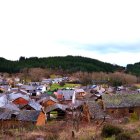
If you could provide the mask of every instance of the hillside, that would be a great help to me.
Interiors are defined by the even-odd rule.
[[[117,70],[122,70],[123,68],[123,67],[116,65],[112,65],[114,64],[107,63],[94,59],[78,56],[67,56],[63,57],[49,57],[45,58],[31,57],[30,58],[20,57],[21,58],[17,61],[13,61],[7,60],[3,58],[0,58],[0,72],[4,72],[13,73],[19,72],[21,69],[26,68],[34,68],[36,67],[56,69],[61,69],[65,71],[72,72],[81,71],[94,72],[92,71],[98,72],[102,71],[103,72],[113,72]]]
[[[133,64],[128,64],[126,68],[128,73],[134,74],[135,75],[140,76],[140,62]]]

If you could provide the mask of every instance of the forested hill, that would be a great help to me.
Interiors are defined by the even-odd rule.
[[[94,59],[78,56],[66,56],[64,57],[49,57],[45,58],[31,57],[30,58],[20,57],[21,58],[17,61],[13,61],[7,60],[3,58],[0,58],[0,72],[3,72],[14,73],[18,72],[24,68],[32,68],[39,67],[44,68],[59,69],[65,70],[69,72],[83,71],[90,72],[94,72],[92,71],[98,72],[102,71],[103,72],[113,72],[117,70],[123,69],[124,68],[119,66],[106,63]]]
[[[128,72],[135,75],[140,76],[140,62],[133,64],[128,64],[126,68],[127,69],[127,73]]]

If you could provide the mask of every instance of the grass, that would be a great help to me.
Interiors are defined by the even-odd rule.
[[[139,119],[139,115],[135,112],[133,113],[132,113],[129,119],[130,122],[137,122]]]
[[[63,86],[58,85],[60,84],[52,84],[50,88],[50,91],[52,91],[56,89],[70,88],[74,88],[75,87],[80,86],[80,84],[69,84],[67,83]]]
[[[90,124],[85,124],[84,126],[80,126],[80,128],[78,132],[77,132],[73,130],[72,125],[70,128],[68,125],[68,128],[60,133],[59,134],[59,140],[73,140],[75,138],[77,140],[93,140],[94,135],[95,137],[95,133],[96,129],[95,131],[95,126],[93,126]],[[72,131],[74,131],[74,136],[74,138],[72,138]]]
[[[137,88],[140,88],[140,84],[135,84],[133,85]]]
[[[14,140],[32,140],[41,139],[41,138],[45,140],[85,140],[93,140],[94,137],[97,140],[115,140],[115,136],[109,137],[110,138],[105,138],[101,137],[101,133],[102,127],[98,127],[98,131],[97,129],[97,125],[96,124],[91,122],[90,124],[84,123],[83,122],[80,124],[79,131],[77,132],[73,129],[71,121],[67,122],[63,121],[50,121],[52,122],[48,122],[45,127],[33,127],[35,128],[31,131],[25,128],[20,130],[16,129],[5,130],[5,132],[3,135],[0,131],[0,139],[5,140],[3,139]],[[123,128],[124,132],[124,133],[128,133],[132,136],[131,137],[138,140],[140,136],[140,121],[136,121],[138,122],[132,122],[125,124],[118,124],[116,125],[122,128]],[[74,137],[76,138],[72,138],[72,131],[74,131]],[[115,125],[117,124],[113,124]]]
[[[102,140],[115,140],[115,136],[113,136],[109,138],[105,138]]]

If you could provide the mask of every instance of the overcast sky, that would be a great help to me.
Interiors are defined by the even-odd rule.
[[[125,66],[126,64],[131,63],[140,62],[140,0],[1,0],[0,3],[0,56],[8,59],[15,60],[22,56],[28,57],[35,56],[41,57],[56,56],[77,55],[89,57],[103,61],[121,65]]]

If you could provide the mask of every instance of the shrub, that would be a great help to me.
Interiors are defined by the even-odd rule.
[[[134,122],[139,120],[139,115],[135,112],[131,114],[130,121]]]
[[[110,124],[106,124],[105,126],[104,124],[101,135],[104,137],[110,137],[114,135],[117,135],[122,132],[122,129],[116,126]]]
[[[115,139],[116,140],[132,140],[132,139],[129,133],[121,133],[117,135]]]
[[[54,134],[44,137],[48,140],[58,140],[58,135],[57,134]]]

